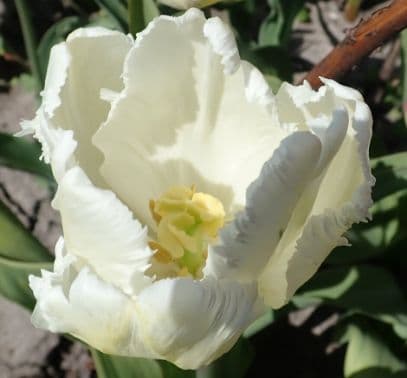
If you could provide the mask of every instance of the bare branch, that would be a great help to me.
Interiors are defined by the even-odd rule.
[[[407,27],[407,0],[394,0],[391,4],[375,11],[367,20],[363,21],[350,31],[345,39],[338,45],[318,64],[307,74],[305,78],[315,90],[321,86],[320,76],[334,79],[338,79],[348,71],[363,58],[367,56],[378,47],[395,34]]]

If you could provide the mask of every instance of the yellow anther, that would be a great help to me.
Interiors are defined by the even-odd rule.
[[[158,243],[154,241],[150,241],[148,244],[151,249],[156,251],[154,255],[154,256],[158,262],[165,264],[169,263],[172,261],[172,257],[170,253],[166,250]]]
[[[156,213],[154,209],[155,209],[155,202],[154,200],[150,200],[149,203],[149,208],[151,213],[154,220],[158,225],[159,221],[160,223],[161,217],[158,213]]]
[[[157,200],[151,200],[149,205],[152,216],[157,224],[157,240],[150,243],[150,247],[157,251],[155,255],[158,261],[162,263],[174,263],[179,267],[178,276],[191,275],[197,277],[201,274],[207,255],[208,243],[217,237],[218,231],[224,224],[225,214],[222,203],[216,198],[208,194],[197,192],[195,186],[188,187],[181,186],[171,188]]]

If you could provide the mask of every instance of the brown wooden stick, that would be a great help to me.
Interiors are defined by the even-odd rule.
[[[407,0],[394,0],[391,4],[376,11],[366,20],[360,23],[348,33],[347,37],[338,45],[318,64],[308,73],[304,79],[308,81],[314,89],[319,88],[322,84],[319,78],[320,76],[334,79],[338,79],[348,71],[364,57],[368,55],[396,33],[407,27]]]

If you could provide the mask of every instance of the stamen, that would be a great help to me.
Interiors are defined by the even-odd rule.
[[[206,193],[196,192],[195,184],[190,187],[183,186],[171,188],[157,200],[150,200],[149,206],[153,218],[157,225],[157,240],[150,241],[150,247],[156,250],[155,257],[157,261],[163,264],[172,264],[180,269],[175,273],[179,276],[189,275],[198,278],[202,275],[202,271],[207,257],[208,244],[216,238],[219,230],[224,225],[225,213],[222,203],[216,198]]]

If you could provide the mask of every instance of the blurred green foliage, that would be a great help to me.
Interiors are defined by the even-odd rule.
[[[39,274],[40,270],[52,267],[52,257],[48,252],[25,228],[8,208],[0,201],[0,293],[11,300],[32,310],[34,303],[34,298],[32,293],[28,286],[28,280],[27,278],[29,274]]]
[[[164,361],[159,361],[144,359],[136,359],[132,358],[106,355],[92,348],[91,352],[99,378],[124,377],[151,378],[195,378],[195,372],[191,371],[181,370],[169,363]]]
[[[375,121],[371,152],[373,173],[377,180],[373,195],[375,202],[372,211],[373,221],[357,225],[346,235],[353,247],[336,248],[319,272],[297,293],[291,304],[278,311],[269,311],[247,330],[244,338],[226,355],[209,367],[198,372],[182,371],[167,362],[109,356],[91,349],[98,376],[102,378],[127,377],[169,378],[246,377],[306,378],[310,377],[383,378],[407,378],[407,253],[407,131],[405,122],[407,90],[407,31],[400,36],[402,65],[395,64],[389,75],[383,77],[381,70],[386,61],[366,60],[362,65],[370,69],[357,69],[344,78],[344,82],[361,90],[372,109]],[[217,11],[230,20],[236,35],[242,57],[254,63],[263,72],[275,92],[283,80],[292,81],[311,67],[299,54],[298,37],[293,38],[293,25],[300,22],[306,25],[311,23],[310,10],[324,1],[286,0],[243,0],[217,5]],[[32,43],[40,69],[40,78],[45,76],[50,50],[53,45],[65,39],[72,30],[83,26],[98,25],[129,32],[127,0],[39,0],[25,3],[29,8],[27,19],[34,34]],[[27,274],[37,274],[41,268],[49,268],[52,260],[51,254],[32,236],[5,205],[0,202],[0,294],[32,310],[34,301],[27,284]],[[0,18],[0,86],[5,89],[16,84],[32,87],[31,67],[20,26],[16,21],[18,14],[14,1],[4,0],[4,11]],[[0,133],[0,165],[27,172],[41,179],[53,190],[54,184],[49,167],[39,160],[40,147],[35,143]],[[174,14],[178,12],[149,0],[139,0],[143,11],[138,21],[145,25],[159,13]],[[384,3],[376,0],[350,1],[343,6],[353,6],[352,11],[358,13]],[[311,312],[294,327],[291,317],[299,308]]]

